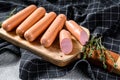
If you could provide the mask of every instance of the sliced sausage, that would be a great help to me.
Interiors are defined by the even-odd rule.
[[[61,51],[65,54],[70,54],[71,53],[73,49],[73,45],[70,32],[68,32],[68,31],[64,29],[60,31],[59,38],[60,47]]]
[[[40,41],[41,44],[45,47],[50,47],[51,45],[54,41],[56,37],[59,32],[63,27],[66,20],[66,16],[63,14],[59,14],[50,26],[47,30],[43,35]]]
[[[19,36],[23,37],[26,30],[27,30],[32,26],[41,18],[45,15],[46,11],[43,7],[40,7],[38,8],[26,19],[20,24],[16,30],[16,32]]]
[[[7,31],[11,31],[15,28],[27,17],[37,8],[35,5],[31,5],[22,10],[17,13],[6,20],[2,23],[3,30],[4,29]]]
[[[40,20],[29,29],[24,33],[24,36],[27,41],[32,42],[33,41],[47,29],[52,21],[55,19],[56,15],[56,13],[55,12],[51,12],[47,14]]]
[[[89,39],[89,37],[87,33],[85,33],[87,32],[83,30],[80,25],[78,25],[75,21],[71,20],[67,21],[66,20],[65,26],[66,24],[66,27],[78,41],[83,45],[87,44],[86,43]]]

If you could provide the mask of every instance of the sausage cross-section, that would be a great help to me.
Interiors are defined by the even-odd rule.
[[[24,33],[24,36],[27,41],[32,42],[33,41],[45,31],[49,26],[55,18],[56,17],[56,13],[54,12],[50,12],[48,13],[40,20],[30,28]]]
[[[40,19],[45,15],[46,11],[43,7],[40,7],[38,8],[28,17],[17,27],[16,32],[20,37],[23,37],[25,32],[26,31],[32,26]]]
[[[4,29],[7,31],[12,31],[14,29],[26,18],[36,9],[38,8],[34,5],[31,5],[22,10],[17,13],[6,20],[2,23],[3,30]]]
[[[40,38],[40,43],[45,47],[50,47],[51,45],[54,41],[59,32],[63,27],[66,20],[66,16],[63,14],[59,14],[50,26],[47,30],[43,35],[41,39]]]
[[[73,49],[73,45],[71,36],[70,32],[64,29],[60,31],[59,35],[59,39],[60,47],[61,51],[65,54],[70,54],[71,53]]]
[[[78,41],[83,45],[87,44],[85,43],[88,42],[89,38],[89,36],[86,31],[83,30],[85,29],[81,29],[83,28],[74,21],[72,20],[68,20],[70,21],[66,21],[65,26],[66,24],[66,27]]]

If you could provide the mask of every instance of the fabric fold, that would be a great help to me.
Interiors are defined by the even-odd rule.
[[[120,30],[120,26],[113,24],[119,24],[117,23],[120,17],[120,1],[116,0],[112,1],[113,0],[106,1],[108,0],[78,0],[76,1],[64,0],[21,0],[15,1],[17,0],[11,0],[13,1],[7,0],[1,0],[0,3],[0,21],[4,21],[10,12],[15,8],[18,10],[16,12],[22,9],[31,4],[34,4],[38,6],[39,7],[41,6],[45,8],[47,12],[53,11],[57,13],[58,14],[62,13],[66,15],[68,20],[70,20],[71,19],[75,21],[80,25],[89,29],[92,35],[95,34],[106,35],[104,34],[106,31],[106,34],[110,34],[109,30],[113,31],[116,30],[117,31],[116,34],[110,35],[103,37],[103,42],[104,46],[108,49],[117,52],[119,55],[120,53],[120,41],[119,34],[120,36],[119,30],[116,29],[115,28],[116,25]],[[103,69],[104,68],[97,67],[89,63],[88,61],[84,60],[78,60],[71,64],[67,66],[63,67],[59,67],[52,64],[44,60],[33,53],[24,49],[18,47],[1,39],[0,40],[0,54],[7,50],[12,52],[14,54],[20,55],[21,53],[21,57],[19,71],[19,75],[22,80],[30,80],[48,78],[52,78],[66,75],[67,74],[73,70],[75,69],[82,70],[84,73],[86,75],[92,79],[93,80],[115,80],[113,79],[119,80],[120,78],[120,76],[116,74],[110,73]]]

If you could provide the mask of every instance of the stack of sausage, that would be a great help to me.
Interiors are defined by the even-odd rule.
[[[40,43],[45,47],[50,47],[56,38],[58,34],[59,36],[60,48],[62,52],[66,54],[70,54],[72,52],[73,46],[72,40],[71,38],[71,34],[82,44],[80,45],[85,45],[88,40],[89,40],[89,36],[88,35],[75,21],[71,20],[67,21],[66,15],[62,14],[57,15],[55,12],[51,12],[47,13],[46,12],[45,8],[41,7],[37,8],[37,6],[33,5],[31,5],[22,10],[17,13],[6,20],[2,23],[2,28],[7,31],[7,32],[12,31],[16,29],[16,34],[30,42],[34,41],[37,38],[42,34],[43,34],[41,38],[40,39]],[[63,28],[64,26],[65,23],[65,28]]]
[[[8,32],[11,31],[16,30],[16,34],[30,42],[36,40],[40,35],[41,37],[39,42],[45,47],[50,47],[55,40],[58,35],[59,35],[60,48],[62,52],[66,54],[70,54],[71,53],[73,49],[73,45],[71,35],[73,36],[79,41],[81,45],[85,45],[86,43],[89,39],[89,34],[79,25],[74,21],[69,19],[69,22],[64,14],[60,14],[58,15],[54,12],[52,12],[46,13],[46,10],[42,7],[37,8],[37,6],[33,5],[31,5],[20,11],[6,20],[2,23],[2,28]],[[113,66],[113,62],[111,60],[107,55],[106,59],[106,63],[108,66],[108,71],[112,71],[118,74],[120,74],[120,63],[119,65],[120,60],[120,56],[117,54],[113,52],[110,52],[112,57],[115,59],[115,63],[117,64],[117,68],[114,68]],[[91,59],[90,60],[97,65],[102,64],[99,61],[99,55],[97,54],[93,54]],[[65,24],[65,28],[64,26]]]

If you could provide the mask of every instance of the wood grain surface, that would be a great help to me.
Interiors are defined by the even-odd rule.
[[[10,32],[6,32],[3,28],[0,28],[0,38],[1,38],[15,45],[28,50],[41,57],[45,60],[50,62],[58,66],[65,66],[69,64],[75,60],[80,58],[80,53],[82,49],[83,45],[82,47],[81,44],[73,37],[72,39],[74,47],[72,53],[71,53],[68,55],[66,55],[60,51],[59,42],[56,38],[56,40],[51,47],[47,48],[44,47],[40,44],[39,39],[41,38],[39,38],[33,42],[29,42],[25,40],[26,39],[20,37],[17,35],[16,35],[15,31]],[[89,30],[85,28],[84,28],[87,32],[89,35]]]

